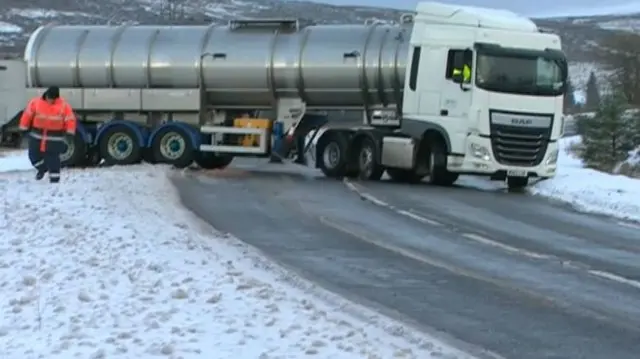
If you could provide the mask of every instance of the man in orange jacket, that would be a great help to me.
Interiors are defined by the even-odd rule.
[[[75,134],[77,124],[75,116],[71,107],[60,95],[59,87],[49,87],[41,97],[36,97],[29,102],[20,119],[19,126],[22,131],[29,131],[29,159],[37,170],[36,180],[41,180],[48,171],[50,183],[58,183],[60,179],[60,173],[61,165],[60,156],[66,149],[65,136]]]

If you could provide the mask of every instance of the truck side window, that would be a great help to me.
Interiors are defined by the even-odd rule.
[[[464,62],[465,50],[448,50],[447,63],[445,77],[447,79],[452,79],[454,70],[456,67],[461,66]]]
[[[412,57],[410,73],[409,86],[412,91],[415,91],[417,87],[417,83],[421,51],[421,47],[417,46],[419,47],[414,47]]]

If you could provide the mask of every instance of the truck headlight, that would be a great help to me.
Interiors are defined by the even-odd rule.
[[[553,165],[557,163],[559,151],[560,150],[556,149],[550,153],[546,161],[545,162],[546,165]]]
[[[474,143],[470,143],[470,151],[473,157],[481,159],[485,161],[489,161],[490,159],[490,155],[489,150],[485,147]]]

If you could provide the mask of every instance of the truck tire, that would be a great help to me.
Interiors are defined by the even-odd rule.
[[[429,183],[440,186],[450,186],[454,184],[460,175],[447,170],[447,154],[446,147],[442,141],[434,140],[431,144],[429,158]]]
[[[365,137],[356,149],[356,163],[358,170],[357,177],[362,180],[371,180],[375,181],[380,180],[385,170],[383,166],[378,162],[379,154],[378,148],[373,139],[369,137]]]
[[[200,152],[196,154],[195,159],[196,164],[203,169],[223,169],[227,167],[232,161],[234,157],[229,155],[219,155],[214,153],[208,152]]]
[[[185,168],[190,166],[195,160],[196,154],[188,133],[181,128],[173,127],[166,127],[158,132],[155,136],[151,144],[151,150],[156,163],[163,163],[170,164],[177,168]]]
[[[387,168],[387,173],[390,177],[392,181],[402,183],[417,183],[421,182],[424,177],[425,176],[417,174],[414,170],[401,169],[393,168]]]
[[[100,137],[98,145],[100,156],[104,161],[104,165],[108,166],[117,165],[128,165],[138,163],[142,160],[142,148],[134,131],[130,127],[123,125],[116,125],[107,129]]]
[[[65,138],[66,150],[60,155],[61,165],[63,167],[76,167],[85,166],[87,163],[88,145],[77,132],[73,137],[69,136]]]
[[[507,182],[508,190],[511,191],[515,191],[515,192],[524,190],[527,187],[529,178],[527,177],[507,177]]]
[[[348,142],[346,137],[338,132],[327,134],[329,137],[320,144],[319,152],[318,165],[319,167],[326,177],[333,178],[340,178],[345,177],[348,163]]]

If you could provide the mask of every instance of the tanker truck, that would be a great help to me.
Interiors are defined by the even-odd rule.
[[[425,2],[393,24],[370,20],[360,25],[315,25],[292,19],[237,19],[224,26],[77,26],[49,25],[38,28],[30,37],[22,59],[0,61],[1,105],[4,110],[3,138],[15,139],[14,125],[29,97],[41,95],[48,86],[59,86],[63,97],[74,107],[80,124],[76,136],[67,140],[67,151],[61,156],[66,166],[85,166],[100,162],[110,165],[129,165],[143,160],[183,167],[196,163],[204,168],[224,168],[237,156],[285,158],[314,151],[316,166],[329,178],[357,177],[366,180],[379,180],[385,171],[395,181],[415,182],[427,177],[432,184],[452,185],[460,174],[482,175],[508,182],[509,187],[525,187],[531,177],[548,178],[555,175],[558,152],[557,139],[561,137],[563,96],[567,83],[567,64],[558,35],[542,31],[530,20],[507,11]],[[359,111],[363,122],[349,126],[337,120],[327,124],[320,115],[329,111]],[[313,146],[295,145],[311,133]]]

